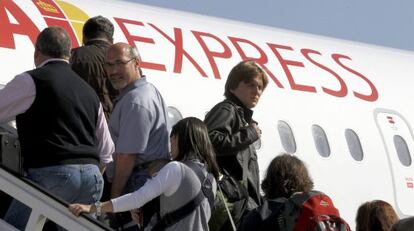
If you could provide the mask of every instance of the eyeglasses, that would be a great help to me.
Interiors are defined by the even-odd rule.
[[[126,65],[133,60],[136,60],[136,58],[131,58],[130,60],[124,61],[120,60],[116,60],[116,61],[112,63],[108,62],[105,63],[105,67],[108,68],[112,68]]]

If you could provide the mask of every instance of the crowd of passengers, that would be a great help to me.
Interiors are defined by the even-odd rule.
[[[71,50],[71,41],[66,31],[59,27],[48,27],[39,34],[35,45],[34,60],[36,68],[18,75],[0,91],[0,122],[15,117],[24,161],[25,177],[70,204],[69,209],[74,215],[89,214],[118,230],[282,230],[279,220],[283,210],[283,205],[278,198],[290,198],[295,195],[313,192],[313,183],[303,162],[295,156],[288,154],[277,155],[269,164],[264,180],[260,183],[257,157],[254,143],[260,139],[261,131],[253,116],[253,111],[268,83],[268,76],[255,61],[242,61],[231,69],[225,84],[224,101],[217,103],[202,120],[193,117],[183,118],[170,128],[166,103],[157,88],[147,80],[141,69],[141,59],[137,49],[126,43],[113,43],[114,26],[106,17],[98,16],[89,19],[83,26],[83,46]],[[414,230],[413,219],[400,220],[391,205],[384,201],[377,200],[363,203],[356,214],[356,231],[381,230]],[[20,230],[25,229],[32,210],[15,199],[3,219]],[[55,229],[63,230],[55,224]]]

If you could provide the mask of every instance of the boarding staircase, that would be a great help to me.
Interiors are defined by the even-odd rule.
[[[32,209],[30,217],[26,227],[26,231],[41,231],[47,219],[52,221],[62,227],[68,230],[78,231],[89,230],[112,230],[109,227],[93,218],[88,215],[83,215],[79,217],[74,216],[67,208],[68,204],[54,197],[35,185],[29,181],[17,176],[3,167],[0,167],[0,190],[7,194],[13,198],[18,200]],[[4,231],[13,230],[17,230],[0,218],[0,230]]]
[[[1,156],[0,161],[0,208],[4,209],[7,208],[10,197],[21,202],[32,209],[30,217],[25,230],[28,231],[42,231],[47,220],[50,220],[62,227],[70,231],[82,231],[91,230],[95,231],[104,230],[112,230],[111,228],[88,215],[82,215],[79,217],[74,216],[68,209],[68,204],[48,193],[41,188],[30,181],[20,176],[20,174],[14,171],[6,163],[8,158],[9,160],[13,157],[4,158],[8,156],[0,151]],[[0,216],[0,231],[15,231],[16,229],[1,218],[4,218]],[[10,127],[5,127],[4,124],[0,126],[0,133],[5,131],[12,132]]]

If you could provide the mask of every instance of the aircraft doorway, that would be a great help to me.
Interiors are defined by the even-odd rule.
[[[412,155],[414,152],[414,142],[412,129],[402,115],[394,111],[383,109],[375,109],[374,114],[378,128],[382,137],[383,142],[385,146],[393,180],[395,203],[399,212],[405,215],[409,215],[414,213],[414,207],[411,203],[414,197],[414,165]]]

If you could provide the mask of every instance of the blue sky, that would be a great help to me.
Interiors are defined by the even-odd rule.
[[[157,0],[128,0],[130,1],[150,5],[208,15],[270,26],[338,38],[407,50],[414,51],[414,0],[283,0],[258,0],[254,1],[238,0]]]

